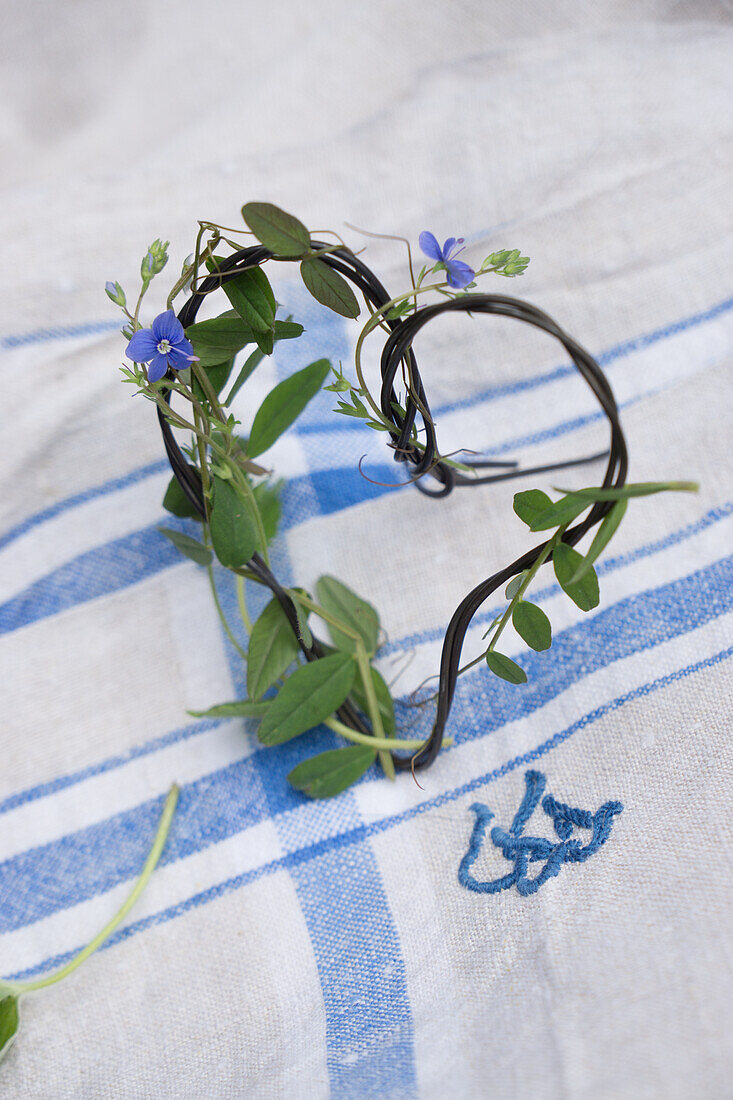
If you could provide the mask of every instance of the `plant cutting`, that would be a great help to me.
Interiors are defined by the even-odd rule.
[[[267,202],[244,205],[240,228],[200,221],[193,248],[161,309],[148,327],[139,319],[144,297],[167,261],[167,242],[154,241],[141,262],[141,288],[133,305],[118,282],[107,284],[107,294],[124,313],[125,381],[156,406],[165,448],[173,473],[162,504],[173,516],[197,522],[196,530],[161,529],[182,554],[207,570],[213,599],[225,633],[246,667],[247,696],[193,714],[211,717],[246,717],[258,720],[257,737],[264,746],[277,745],[325,725],[341,737],[345,745],[302,760],[287,776],[293,787],[314,798],[333,797],[361,778],[376,761],[389,780],[399,771],[426,769],[452,740],[445,733],[458,676],[482,661],[495,676],[518,686],[528,679],[522,665],[502,651],[502,636],[509,622],[529,648],[542,652],[552,645],[552,627],[546,614],[531,597],[531,588],[543,566],[551,567],[562,591],[583,611],[592,611],[601,599],[595,563],[624,519],[629,501],[661,492],[696,490],[692,482],[627,483],[627,448],[614,395],[596,359],[544,312],[516,298],[479,290],[485,277],[517,278],[530,261],[517,249],[494,251],[475,270],[461,258],[464,240],[449,237],[442,246],[431,232],[423,232],[418,243],[427,261],[416,273],[409,241],[407,287],[393,295],[337,233],[314,237],[299,219]],[[283,482],[269,465],[268,452],[322,389],[335,393],[335,411],[382,435],[405,475],[399,485],[439,498],[453,491],[604,460],[605,471],[598,484],[550,495],[538,487],[515,494],[515,516],[540,540],[467,594],[447,625],[440,666],[434,723],[428,738],[411,738],[398,729],[391,690],[377,667],[381,635],[379,614],[366,597],[330,575],[322,575],[311,591],[281,582],[270,565],[270,547],[277,535]],[[609,444],[598,453],[538,467],[442,452],[413,345],[426,324],[447,313],[506,316],[544,331],[560,343],[596,399],[609,427]],[[266,356],[272,355],[280,341],[298,339],[304,328],[291,316],[281,317],[269,274],[280,264],[297,264],[305,287],[322,306],[361,324],[352,370],[319,357],[276,384],[253,413],[246,436],[231,405]],[[483,603],[502,588],[507,605],[488,627],[480,651],[462,664],[465,636]],[[364,361],[366,340],[381,333],[380,386],[368,385]],[[230,623],[219,596],[222,574],[215,564],[228,571],[237,593],[240,624]],[[253,622],[249,611],[251,586],[267,589],[270,599]],[[199,321],[199,309],[212,298],[226,307],[216,315]],[[593,538],[583,552],[575,548],[593,530]]]

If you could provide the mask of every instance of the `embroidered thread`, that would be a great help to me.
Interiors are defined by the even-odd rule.
[[[524,835],[524,829],[541,799],[546,786],[546,775],[531,769],[525,773],[525,793],[508,831],[496,825],[490,830],[491,841],[514,866],[508,874],[489,881],[478,881],[469,870],[480,854],[489,823],[496,815],[485,805],[478,802],[469,807],[477,815],[468,849],[459,866],[458,879],[461,885],[474,892],[494,894],[515,885],[519,894],[525,896],[535,893],[546,881],[557,875],[565,862],[583,863],[604,844],[610,835],[614,816],[623,811],[623,805],[616,801],[606,802],[594,813],[559,802],[549,793],[542,799],[542,808],[552,821],[559,840],[555,843],[543,837]],[[586,845],[572,835],[574,827],[591,830],[591,837]],[[528,875],[529,864],[544,861],[544,865],[534,877]]]

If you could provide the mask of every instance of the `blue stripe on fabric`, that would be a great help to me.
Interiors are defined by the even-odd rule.
[[[0,550],[37,526],[71,509],[116,492],[170,469],[167,459],[159,459],[154,462],[138,468],[125,475],[66,498],[47,508],[27,518],[0,537]]]
[[[576,681],[621,658],[686,633],[733,609],[733,556],[682,579],[626,599],[587,622],[583,622],[558,633],[549,654],[528,657],[531,679],[520,691],[493,678],[482,688],[475,680],[459,682],[452,719],[456,743],[474,740],[539,709]],[[151,802],[0,863],[0,931],[9,931],[106,890],[131,876],[146,857],[140,839],[155,822],[156,804]],[[319,731],[304,741],[297,739],[281,746],[257,750],[251,756],[184,787],[167,856],[171,860],[205,847],[261,821],[302,805],[306,799],[284,782],[285,773],[302,758],[333,744],[329,731]],[[118,863],[113,867],[98,864],[100,852],[114,852]]]
[[[49,328],[43,328],[20,334],[11,334],[0,338],[0,349],[9,350],[24,346],[49,342],[61,339],[69,339],[109,332],[120,329],[120,321],[94,321],[68,325],[60,325]]]
[[[152,927],[158,926],[247,885],[265,875],[307,863],[330,849],[350,846],[370,837],[387,831],[417,816],[444,805],[539,759],[581,730],[636,699],[647,697],[661,689],[731,658],[733,651],[731,647],[642,685],[594,709],[532,750],[509,760],[500,766],[416,806],[367,825],[361,824],[343,833],[309,845],[240,875],[233,877],[146,918],[132,922],[120,929],[107,940],[100,950],[112,947]],[[48,958],[33,966],[7,976],[7,980],[18,981],[30,978],[66,963],[81,950],[80,946]],[[163,797],[157,801],[158,810],[162,809]]]
[[[414,1029],[399,939],[388,904],[375,856],[368,843],[344,845],[337,840],[324,851],[289,867],[308,928],[321,981],[326,1013],[327,1062],[333,1100],[393,1097],[408,1100],[417,1093],[414,1054]],[[362,825],[353,827],[368,841]]]
[[[151,525],[85,552],[60,566],[0,606],[0,636],[78,605],[129,587],[184,561],[171,542],[159,533],[156,525]],[[283,493],[283,514],[281,532],[313,516],[313,501],[325,515],[374,498],[390,490],[369,483],[353,468],[335,471],[324,471],[292,479],[286,483]],[[185,531],[199,537],[200,527],[163,514],[160,522],[170,528]],[[377,468],[376,475],[390,473],[387,466]]]
[[[0,635],[90,600],[122,589],[179,562],[171,544],[164,550],[154,548],[160,537],[152,526],[93,549],[63,565],[0,606]],[[324,470],[290,479],[283,490],[283,531],[294,524],[370,500],[393,490],[394,469],[386,466],[371,466],[369,481],[354,467]],[[596,412],[558,426],[516,439],[485,451],[486,454],[504,453],[516,447],[539,443],[577,429],[604,416]],[[166,518],[166,526],[180,527],[175,521]],[[623,408],[635,402],[635,397],[619,407]]]
[[[305,866],[299,860],[289,868],[312,945],[322,990],[326,1017],[326,1056],[332,1100],[397,1097],[408,1100],[416,1094],[412,1019],[400,942],[376,859],[369,842],[345,852],[328,847]],[[280,746],[277,759],[266,750],[253,754],[272,820],[286,852],[303,847],[302,827],[318,831],[319,825],[344,831],[362,822],[353,792],[346,792],[336,802],[316,804],[305,799],[307,817],[289,812],[303,806],[304,798],[287,783],[286,774],[307,755],[339,746],[340,738],[322,727],[304,743],[300,738]],[[328,509],[343,508],[354,490],[364,492],[354,479],[338,479],[339,491],[334,498],[333,478],[312,478],[310,488]],[[273,569],[284,583],[293,584],[293,573],[285,539],[273,546]],[[231,648],[227,651],[232,682],[242,695],[246,694],[245,669]],[[222,593],[222,603],[230,620],[236,615],[237,598],[232,585]]]
[[[145,743],[121,756],[114,756],[88,768],[18,792],[0,802],[0,814],[24,803],[51,795],[57,790],[70,786],[94,775],[123,765],[136,756],[149,753],[195,734],[199,728],[204,732],[222,723],[199,720],[204,724],[200,726],[187,726]],[[673,545],[677,545],[715,524],[733,513],[733,501],[720,508],[713,509],[696,522],[678,530],[653,543],[638,548],[624,555],[617,556],[596,567],[599,574],[604,575],[631,563],[652,555]],[[443,636],[443,630],[438,628],[410,635],[403,639],[391,642],[380,650],[380,655],[403,651],[423,643],[438,640]],[[498,605],[474,617],[475,625],[493,620],[499,610]],[[534,598],[541,601],[560,591],[558,586],[554,584],[537,591]],[[241,686],[242,677],[240,672],[235,680]]]
[[[733,298],[727,298],[710,308],[609,348],[598,356],[599,363],[607,365],[617,359],[626,357],[635,351],[714,319],[733,308]],[[496,399],[522,388],[540,386],[563,376],[557,372],[572,373],[575,368],[563,366],[524,381],[487,389],[475,397],[467,399],[467,405]],[[0,543],[0,548],[35,525],[85,501],[86,493],[63,499],[52,507],[29,518],[5,535]],[[97,495],[103,495],[125,485],[117,482],[128,483],[127,479],[137,480],[158,472],[157,468],[143,467],[121,478],[103,484],[88,492]],[[39,333],[31,333],[24,336],[6,337],[6,341],[15,341],[14,346],[24,343],[39,342]],[[353,428],[358,431],[361,427],[360,423],[351,424],[349,418],[343,417],[343,423],[332,430],[337,432]],[[435,415],[446,413],[463,406],[459,403],[442,406]],[[305,426],[305,433],[320,430],[311,426]],[[54,330],[61,336],[66,334],[66,330]],[[164,459],[160,464],[161,471],[166,464]],[[515,441],[509,446],[519,446]]]
[[[198,719],[196,723],[177,729],[137,746],[132,747],[124,752],[83,768],[13,794],[0,801],[0,814],[10,812],[25,804],[51,795],[97,776],[124,766],[139,758],[162,750],[172,745],[211,731],[221,726],[232,719]]]
[[[595,564],[595,572],[601,577],[641,560],[651,557],[698,534],[733,514],[733,500],[704,514],[700,519],[653,542],[641,546],[624,554],[611,557]],[[416,646],[439,640],[444,636],[445,627],[438,627],[419,631],[394,641],[387,642],[379,651],[380,657],[407,650]],[[542,588],[533,588],[533,601],[541,602],[560,592],[560,586],[554,582]],[[472,621],[474,625],[478,626],[485,622],[491,622],[502,608],[506,606],[506,601],[475,615]]]

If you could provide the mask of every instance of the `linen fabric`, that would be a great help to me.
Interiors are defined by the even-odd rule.
[[[732,232],[731,5],[721,2],[461,3],[282,4],[82,3],[10,5],[4,37],[2,237],[6,247],[0,406],[0,670],[3,686],[0,787],[0,974],[40,975],[86,945],[124,900],[144,862],[170,782],[181,784],[180,804],[160,866],[120,931],[69,980],[23,1000],[21,1033],[0,1069],[0,1096],[19,1098],[421,1098],[716,1098],[730,1096],[730,755],[733,491],[731,485]],[[466,237],[466,262],[515,246],[532,259],[521,280],[484,279],[482,289],[531,300],[599,358],[621,407],[634,481],[698,479],[701,491],[634,502],[599,565],[601,606],[584,615],[543,568],[533,591],[554,625],[553,648],[535,656],[508,632],[505,650],[529,671],[527,686],[501,683],[481,664],[461,678],[447,732],[455,741],[429,770],[388,783],[376,769],[338,799],[312,803],[285,782],[294,763],[338,741],[325,729],[275,749],[258,745],[255,723],[193,719],[187,712],[243,696],[245,670],[220,629],[204,570],[179,556],[157,527],[194,531],[160,506],[169,475],[154,411],[120,382],[124,345],[105,281],[136,291],[140,260],[154,237],[171,240],[171,260],[145,300],[145,323],[161,310],[202,217],[236,227],[247,200],[274,201],[316,230],[337,228],[394,294],[408,285],[403,244],[363,237],[343,223],[380,233]],[[386,641],[377,663],[397,694],[399,730],[428,734],[432,707],[408,707],[412,691],[437,671],[444,628],[465,592],[534,544],[511,505],[519,489],[596,484],[603,464],[426,499],[413,488],[388,489],[400,475],[382,438],[332,412],[334,394],[322,393],[266,457],[287,483],[273,566],[279,578],[310,588],[320,574],[334,574],[378,607]],[[608,430],[592,396],[555,342],[508,319],[448,317],[425,327],[415,346],[444,453],[462,447],[530,466],[602,450]],[[302,287],[295,264],[271,267],[278,301],[307,327],[302,340],[281,343],[241,391],[234,408],[246,427],[275,381],[325,354],[350,374],[358,327],[319,307]],[[567,856],[534,892],[519,890],[547,864],[539,857],[521,874],[492,837],[509,830],[531,782],[576,813],[570,839],[593,844],[589,815],[616,802],[606,839],[581,859]],[[554,820],[540,802],[513,835],[560,843]],[[480,653],[481,635],[504,604],[496,592],[467,636],[465,659]],[[495,816],[459,879],[477,818],[476,803]],[[237,599],[219,570],[222,603],[234,623]],[[365,356],[376,385],[380,339],[372,336]],[[516,871],[514,884],[479,893],[468,882],[495,883]]]

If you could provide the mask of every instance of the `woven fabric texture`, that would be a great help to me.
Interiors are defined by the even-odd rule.
[[[168,784],[181,783],[181,801],[159,869],[120,931],[70,980],[24,1001],[22,1032],[0,1069],[0,1095],[25,1100],[234,1097],[354,1100],[715,1098],[730,1096],[730,734],[733,597],[730,367],[733,356],[731,63],[733,14],[726,1],[386,3],[131,0],[130,4],[11,4],[3,33],[1,229],[5,246],[0,467],[0,974],[38,975],[85,945],[123,901],[146,856]],[[506,644],[530,674],[521,688],[497,680],[481,665],[460,679],[448,730],[455,742],[415,784],[408,772],[391,785],[375,770],[334,801],[309,802],[284,779],[295,761],[337,742],[328,730],[265,750],[246,721],[197,721],[186,714],[241,694],[244,670],[219,626],[204,573],[158,534],[168,473],[154,411],[119,382],[124,343],[102,287],[111,278],[132,289],[148,242],[169,238],[173,276],[192,247],[197,217],[237,226],[245,200],[275,201],[316,229],[335,227],[357,248],[365,240],[342,223],[386,233],[466,237],[468,262],[517,246],[533,260],[522,279],[483,285],[533,301],[599,358],[621,407],[634,480],[698,479],[701,492],[636,501],[600,564],[601,606],[583,615],[543,569],[535,588],[556,633],[551,651],[527,655],[515,635]],[[397,695],[400,728],[426,734],[432,714],[405,706],[410,693],[437,670],[444,627],[465,592],[532,545],[511,504],[518,488],[591,485],[601,465],[427,500],[413,488],[387,489],[397,471],[381,438],[332,414],[333,394],[322,394],[267,457],[287,482],[273,568],[286,582],[309,587],[332,572],[378,606],[387,640],[377,663]],[[460,446],[533,465],[602,449],[608,429],[590,393],[553,341],[508,319],[448,317],[425,328],[416,345],[444,453]],[[358,327],[317,306],[288,264],[272,271],[278,300],[307,326],[303,339],[279,345],[237,397],[244,427],[274,382],[323,354],[350,369]],[[369,239],[366,260],[389,289],[406,285],[400,242]],[[502,599],[485,605],[465,643],[471,657]],[[150,293],[145,321],[163,308],[165,273]],[[377,380],[378,338],[367,349],[369,379]],[[222,602],[234,616],[237,602],[222,575]]]

